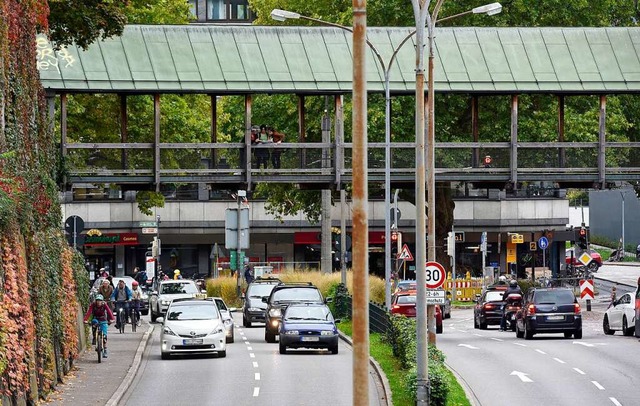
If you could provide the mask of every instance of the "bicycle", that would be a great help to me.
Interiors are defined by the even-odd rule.
[[[103,355],[105,338],[102,326],[109,323],[106,321],[98,321],[94,319],[95,323],[91,322],[96,325],[93,331],[93,338],[96,343],[95,348],[98,358],[98,363],[101,363]]]
[[[125,325],[127,322],[127,310],[128,306],[126,301],[122,301],[120,302],[116,302],[117,313],[116,317],[117,323],[118,328],[120,333],[124,333],[125,329]]]
[[[132,303],[133,305],[130,310],[131,314],[130,315],[130,319],[132,326],[132,332],[136,332],[138,323],[139,319],[140,321],[139,308],[139,301],[134,300]]]

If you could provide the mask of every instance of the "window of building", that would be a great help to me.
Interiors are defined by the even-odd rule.
[[[219,21],[223,20],[230,21],[250,21],[254,18],[252,13],[249,8],[248,0],[207,0],[207,11],[206,16],[208,21]]]

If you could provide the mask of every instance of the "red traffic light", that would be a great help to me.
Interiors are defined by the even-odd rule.
[[[585,228],[581,228],[579,232],[580,236],[586,236],[586,230]]]
[[[398,240],[398,233],[396,232],[392,232],[391,235],[391,241],[395,241],[394,242]]]

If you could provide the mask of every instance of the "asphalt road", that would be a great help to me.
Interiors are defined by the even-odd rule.
[[[602,331],[602,316],[607,304],[595,302],[593,312],[583,311],[583,340],[565,339],[562,334],[548,334],[536,335],[532,340],[518,339],[513,332],[499,332],[497,327],[490,326],[488,330],[473,329],[473,310],[453,310],[451,319],[445,321],[444,334],[438,336],[438,346],[445,354],[447,364],[460,375],[471,389],[477,405],[499,406],[504,405],[579,405],[583,406],[622,405],[640,405],[640,344],[635,337],[624,337],[618,332],[613,336],[605,336]]]
[[[339,354],[333,355],[323,350],[289,350],[287,355],[279,355],[277,344],[269,344],[264,341],[264,327],[242,328],[240,314],[234,314],[236,324],[235,343],[228,344],[226,359],[213,356],[192,356],[176,357],[169,360],[160,360],[159,324],[158,325],[144,355],[142,364],[134,381],[120,403],[135,405],[183,405],[204,404],[227,405],[312,405],[325,404],[335,406],[352,404],[352,350],[345,342],[339,341]],[[377,388],[370,372],[369,394],[372,405],[378,405]]]

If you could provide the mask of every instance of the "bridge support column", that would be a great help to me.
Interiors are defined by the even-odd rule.
[[[241,160],[241,166],[244,166],[245,172],[245,179],[247,186],[247,190],[252,190],[251,167],[251,134],[252,106],[252,95],[245,95],[245,138],[244,142],[245,144],[244,153],[241,149],[240,156],[245,158]]]
[[[305,95],[298,95],[298,142],[302,143],[306,142],[306,122]],[[300,149],[300,168],[306,168],[306,149]]]
[[[128,143],[128,126],[127,103],[127,98],[125,94],[120,94],[120,127],[121,143]],[[121,159],[122,169],[128,169],[128,151],[126,147],[122,149]]]
[[[479,140],[479,121],[478,100],[478,96],[471,96],[471,121],[473,142],[478,144]],[[471,167],[476,168],[480,166],[480,152],[478,148],[473,148]]]
[[[331,207],[331,190],[324,188],[321,192],[322,196],[321,203],[321,228],[322,232],[321,241],[321,271],[324,273],[332,273],[332,258]],[[322,143],[326,144],[330,143],[331,129],[331,119],[326,108],[325,113],[322,118]],[[322,154],[322,161],[323,173],[331,168],[330,155],[329,148],[323,147]],[[327,98],[324,99],[328,103]]]
[[[605,153],[606,131],[606,95],[600,95],[599,122],[599,133],[598,156],[598,180],[600,188],[604,190],[606,181],[605,174]]]
[[[558,142],[565,142],[565,99],[563,95],[558,95]],[[558,164],[560,168],[564,168],[566,165],[566,153],[564,148],[560,148],[558,152],[559,153],[558,160]]]
[[[217,143],[217,95],[213,94],[209,97],[211,97],[211,143]],[[217,158],[217,149],[211,149],[210,154],[211,164],[209,169],[213,168],[217,168],[218,161]]]
[[[517,174],[518,165],[517,158],[517,148],[518,126],[518,95],[512,95],[511,104],[511,130],[510,153],[510,180],[513,186],[513,190],[517,189],[517,181],[518,183]]]
[[[154,97],[154,175],[156,192],[160,192],[160,119],[161,115],[160,110],[160,94],[156,93],[153,97]]]

